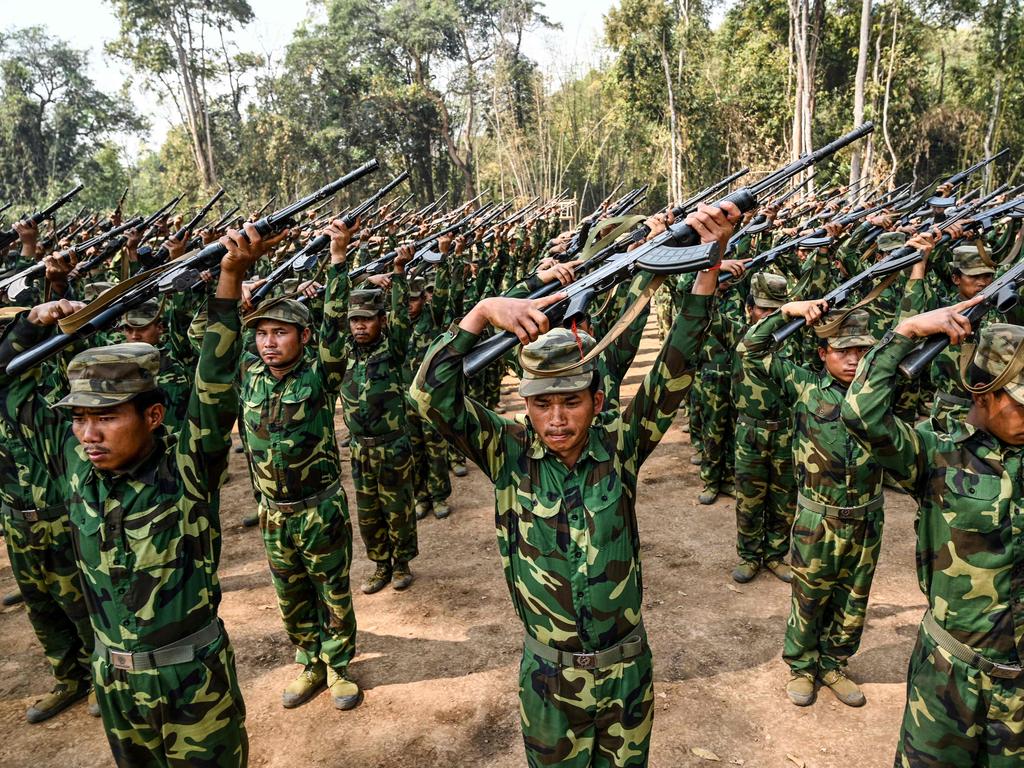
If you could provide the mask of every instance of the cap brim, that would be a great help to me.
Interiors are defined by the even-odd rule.
[[[754,302],[755,306],[765,309],[781,308],[785,302],[778,300],[754,298]]]
[[[69,407],[106,408],[116,406],[128,402],[141,393],[131,393],[105,394],[85,392],[78,392],[69,394],[56,403],[51,407]]]
[[[376,311],[370,310],[357,309],[353,310],[349,310],[346,316],[350,319],[357,318],[371,318],[376,317],[379,313]]]
[[[996,270],[992,268],[982,266],[984,267],[979,267],[957,270],[963,275],[968,276],[991,275],[995,274]]]
[[[124,325],[132,328],[139,329],[148,327],[161,319],[157,317],[149,319],[140,318],[136,319],[128,318],[126,317],[123,322]]]
[[[520,381],[519,394],[523,397],[530,397],[545,394],[565,394],[582,391],[589,388],[593,375],[593,371],[562,377],[525,378]]]
[[[867,335],[851,335],[853,336],[831,337],[827,339],[830,347],[837,349],[844,349],[860,347],[870,347],[875,345],[877,341],[873,336]]]

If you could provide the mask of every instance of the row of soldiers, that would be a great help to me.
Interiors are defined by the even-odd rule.
[[[884,209],[848,235],[834,222],[826,245],[795,249],[766,270],[747,270],[785,232],[783,212],[769,207],[758,214],[769,224],[754,238],[735,204],[700,205],[685,218],[702,242],[734,257],[668,281],[672,322],[658,357],[629,404],[620,404],[618,389],[637,349],[655,279],[648,271],[618,285],[600,310],[553,329],[547,313],[565,294],[531,299],[548,283],[573,287],[581,263],[558,258],[573,251],[571,234],[537,236],[534,248],[478,257],[475,273],[461,265],[467,243],[445,238],[429,301],[406,275],[417,252],[398,244],[390,273],[369,278],[374,288],[351,290],[348,269],[358,228],[338,218],[326,227],[331,249],[322,282],[246,311],[257,285],[242,276],[288,235],[262,236],[252,224],[226,234],[220,274],[194,307],[184,336],[197,360],[176,439],[164,430],[159,350],[144,340],[86,350],[67,365],[68,394],[50,410],[40,369],[0,378],[0,424],[49,478],[63,501],[94,640],[91,677],[116,761],[125,764],[245,764],[247,744],[229,640],[219,619],[217,488],[223,480],[232,424],[237,418],[285,627],[303,668],[282,699],[294,707],[328,686],[339,709],[357,706],[363,694],[347,672],[356,645],[348,581],[352,542],[332,416],[338,398],[350,433],[360,529],[376,569],[363,591],[411,585],[416,512],[442,509],[416,460],[444,457],[435,477],[446,476],[449,454],[473,460],[495,485],[497,539],[512,602],[525,630],[520,692],[524,740],[530,765],[645,765],[653,716],[652,663],[641,616],[642,579],[635,505],[638,473],[692,390],[690,433],[703,443],[705,498],[728,490],[728,440],[721,426],[736,401],[743,445],[736,453],[739,581],[752,579],[762,563],[793,585],[784,656],[794,673],[786,691],[795,704],[810,705],[820,682],[851,706],[864,701],[844,667],[858,645],[882,529],[882,483],[886,479],[920,500],[927,539],[919,537],[919,572],[932,609],[923,623],[898,765],[962,764],[963,757],[1020,755],[1019,734],[1004,727],[1022,712],[1012,595],[1018,568],[1005,518],[1019,515],[1019,445],[1024,444],[1023,329],[1002,323],[983,330],[974,363],[1000,386],[972,390],[967,421],[948,414],[914,425],[923,394],[917,385],[896,385],[895,366],[917,338],[944,331],[957,344],[971,331],[961,304],[928,312],[927,300],[944,305],[942,259],[954,255],[949,277],[962,292],[976,259],[1016,260],[1017,220],[998,221],[980,246],[960,224],[942,241],[926,226],[942,220],[942,197],[931,200],[930,220],[901,224]],[[46,256],[47,291],[64,297],[18,314],[0,345],[0,363],[37,344],[79,306],[67,297],[68,264]],[[825,316],[829,283],[904,245],[926,258],[853,309]],[[524,345],[521,354],[475,379],[462,370],[467,353],[494,330],[514,333]],[[517,369],[527,417],[507,420],[495,406],[504,364]],[[771,338],[791,318],[804,318],[817,331],[781,347]],[[939,715],[949,696],[970,696],[988,707]],[[673,223],[671,210],[643,223],[649,241]],[[838,218],[842,204],[812,201],[812,216]],[[860,364],[882,329],[888,329],[870,368]],[[411,448],[411,439],[434,440],[441,450]],[[473,280],[486,269],[503,273],[501,280]],[[427,312],[419,344],[410,334]],[[243,330],[252,330],[251,351],[243,351]],[[963,517],[963,529],[948,522],[949,510]],[[70,700],[84,696],[84,673]],[[545,247],[553,257],[531,269]],[[782,562],[791,532],[791,564]]]

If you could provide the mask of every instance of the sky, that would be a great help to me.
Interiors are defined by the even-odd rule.
[[[130,69],[103,53],[104,44],[116,36],[117,25],[110,4],[101,0],[0,0],[0,24],[5,28],[42,25],[77,48],[89,50],[89,74],[101,90],[114,93],[132,78]],[[524,38],[523,51],[554,79],[555,84],[607,56],[600,44],[604,13],[615,4],[613,0],[547,0],[542,11],[550,20],[562,26],[559,30],[536,30]],[[261,53],[272,62],[280,61],[295,28],[307,17],[309,10],[305,0],[249,0],[257,20],[236,34],[235,40],[244,49]],[[135,155],[145,146],[157,147],[177,118],[171,104],[160,105],[154,95],[146,93],[135,84],[129,91],[136,108],[150,120],[151,129],[141,141],[123,139],[126,152]]]

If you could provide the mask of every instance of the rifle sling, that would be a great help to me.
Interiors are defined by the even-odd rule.
[[[975,357],[976,343],[965,343],[961,345],[960,360],[960,378],[965,389],[973,394],[997,391],[1003,388],[1024,370],[1024,344],[1018,345],[1006,367],[993,379],[988,383],[977,385],[971,384],[968,379],[968,370]]]
[[[579,258],[584,261],[588,260],[591,256],[610,245],[623,234],[645,220],[645,216],[637,215],[624,215],[600,220],[593,225],[588,235],[586,243],[579,253]],[[598,239],[600,232],[610,226],[614,227],[608,234]]]
[[[577,362],[557,369],[541,371],[531,367],[523,361],[520,347],[519,362],[523,370],[538,378],[572,375],[579,372],[581,368],[594,359],[613,343],[625,331],[647,306],[654,294],[666,279],[667,275],[662,274],[655,276],[610,330],[595,346],[591,351]]]
[[[835,316],[827,321],[814,326],[814,331],[819,338],[826,338],[832,335],[852,312],[873,302],[885,290],[892,285],[899,276],[901,272],[893,272],[882,280],[860,301],[851,307],[835,312]]]
[[[1006,257],[1000,262],[1000,266],[1008,265],[1014,263],[1019,255],[1024,245],[1024,226],[1022,226],[1015,240],[1015,242],[1012,248]]]

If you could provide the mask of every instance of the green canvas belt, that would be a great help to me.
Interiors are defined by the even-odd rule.
[[[861,519],[871,512],[882,508],[885,499],[881,495],[864,504],[855,506],[840,506],[820,503],[809,499],[798,493],[798,505],[810,511],[828,517],[842,519]]]
[[[197,651],[211,644],[222,635],[220,620],[214,620],[204,628],[179,640],[152,651],[131,652],[114,650],[106,646],[97,635],[95,639],[95,649],[98,657],[110,663],[114,668],[131,671],[142,671],[193,661]]]
[[[276,501],[264,495],[261,500],[271,509],[289,514],[313,508],[323,501],[327,500],[335,496],[341,488],[341,480],[336,480],[317,494],[301,499],[293,501]]]
[[[406,434],[405,430],[401,429],[396,429],[383,435],[375,436],[366,436],[352,435],[352,439],[359,443],[362,447],[377,447],[395,441]]]
[[[1024,675],[1024,670],[1020,667],[993,662],[979,654],[970,647],[958,640],[937,623],[930,609],[925,614],[922,624],[926,632],[935,642],[939,646],[958,659],[992,677],[1010,679],[1015,679]]]
[[[958,396],[942,391],[935,391],[935,398],[940,401],[949,405],[960,407],[969,407],[973,405],[973,400],[968,398]]]
[[[30,522],[45,521],[51,521],[59,518],[68,512],[65,504],[56,505],[37,510],[35,509],[22,510],[16,509],[5,503],[0,504],[0,510],[5,515],[15,520]]]
[[[527,633],[525,637],[525,649],[539,658],[563,667],[582,669],[594,669],[608,666],[637,657],[643,653],[645,646],[642,621],[625,640],[603,651],[575,653],[556,649],[544,644]]]
[[[776,431],[780,429],[784,426],[785,422],[781,420],[761,420],[750,417],[745,414],[739,414],[737,418],[738,423],[770,431]]]

